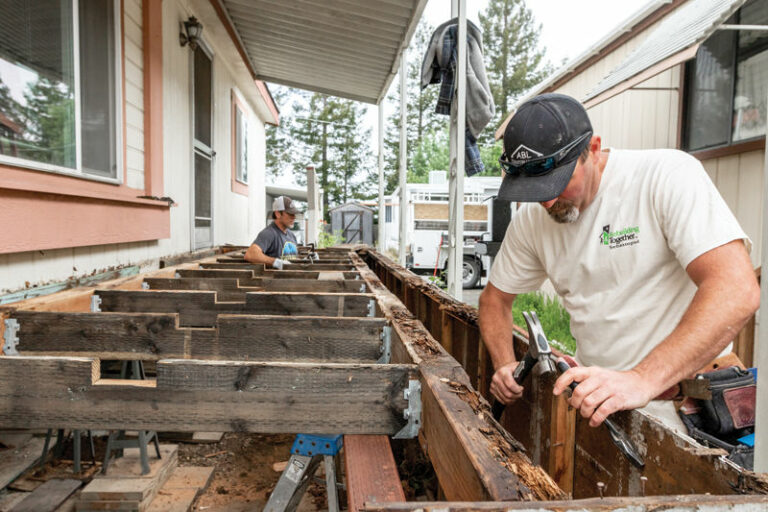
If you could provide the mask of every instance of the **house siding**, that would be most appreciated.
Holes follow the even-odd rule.
[[[191,227],[191,205],[193,182],[190,106],[191,53],[188,47],[180,47],[178,39],[179,23],[193,15],[201,19],[209,36],[206,41],[213,51],[214,148],[217,153],[213,163],[214,244],[248,244],[265,225],[265,115],[269,110],[247,70],[207,0],[196,1],[166,0],[162,6],[162,101],[163,109],[162,142],[163,188],[156,194],[171,197],[177,205],[167,210],[170,220],[170,237],[165,239],[0,254],[0,294],[102,272],[124,266],[137,265],[145,269],[155,267],[159,258],[192,250]],[[124,0],[125,130],[126,185],[136,189],[137,196],[145,189],[143,40],[141,0]],[[233,88],[241,95],[248,119],[249,177],[248,197],[231,191],[231,96]],[[92,214],[97,217],[102,210],[95,207]]]

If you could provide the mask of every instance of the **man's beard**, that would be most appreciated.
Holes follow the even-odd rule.
[[[560,199],[553,205],[546,210],[552,219],[559,223],[574,223],[579,217],[580,212],[573,202],[566,200]]]

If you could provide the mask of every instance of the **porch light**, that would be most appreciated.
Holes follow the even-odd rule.
[[[189,44],[190,49],[195,50],[198,45],[198,40],[202,31],[203,27],[196,18],[193,16],[183,23],[184,31],[179,33],[180,45],[183,47]]]

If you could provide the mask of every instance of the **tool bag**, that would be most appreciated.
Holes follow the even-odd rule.
[[[712,397],[700,398],[685,397],[679,408],[679,415],[688,429],[691,436],[701,441],[732,451],[739,437],[752,433],[754,427],[755,417],[756,388],[754,378],[750,372],[735,366],[696,375],[695,379],[704,379],[709,382],[707,388]]]

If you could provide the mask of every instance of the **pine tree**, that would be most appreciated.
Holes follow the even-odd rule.
[[[531,11],[527,8],[525,0],[489,0],[487,7],[479,16],[484,39],[484,56],[486,63],[488,77],[496,106],[497,118],[492,122],[492,126],[497,126],[501,120],[506,118],[515,99],[545,78],[552,70],[550,65],[544,61],[544,49],[539,47],[539,36],[541,25],[536,25]],[[488,138],[494,130],[485,130],[481,135],[481,144],[493,142]]]
[[[29,150],[24,157],[39,161],[73,168],[76,164],[75,153],[75,108],[74,95],[66,84],[51,80],[41,75],[24,93],[25,105],[22,112],[27,129],[27,141],[35,145],[38,149]]]
[[[440,86],[434,85],[422,89],[420,85],[421,64],[432,35],[434,28],[423,19],[419,25],[406,54],[407,83],[406,154],[406,167],[410,172],[414,157],[426,134],[448,130],[448,117],[434,113]],[[398,186],[400,134],[400,81],[398,75],[395,79],[397,85],[394,92],[386,100],[395,107],[388,119],[384,140],[385,150],[385,187],[389,194]]]
[[[276,105],[281,109],[279,126],[266,125],[265,130],[266,145],[267,149],[265,163],[266,171],[269,176],[276,177],[284,175],[291,172],[293,160],[289,135],[289,127],[293,121],[293,112],[286,103],[294,90],[285,87],[272,85],[270,90]]]

